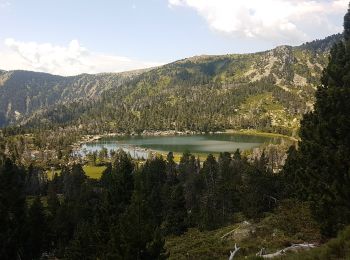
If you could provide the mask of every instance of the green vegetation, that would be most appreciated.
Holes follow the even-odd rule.
[[[331,44],[341,39],[342,35],[335,35],[324,40],[307,44],[297,47],[282,46],[270,51],[251,54],[215,56],[200,56],[182,60],[153,69],[136,73],[86,75],[66,78],[31,72],[1,72],[3,85],[0,89],[1,104],[0,111],[4,118],[0,124],[19,123],[35,128],[40,127],[50,129],[56,127],[79,126],[78,132],[98,133],[109,132],[140,133],[145,130],[175,130],[212,131],[228,129],[254,129],[267,132],[296,136],[301,116],[312,108],[314,92],[322,72],[322,68],[326,66]],[[13,83],[16,88],[16,97],[12,97],[8,89],[13,89]],[[51,106],[46,105],[46,100],[50,100]],[[37,102],[30,100],[35,96]],[[11,111],[7,111],[10,103]],[[90,97],[94,97],[92,103]]]
[[[98,97],[103,92],[111,88],[118,87],[125,82],[130,80],[143,71],[126,72],[120,73],[108,73],[92,75],[85,74],[69,77],[58,76],[45,73],[41,73],[26,71],[0,71],[0,127],[23,120],[26,121],[33,113],[40,112],[42,108],[47,108],[50,106],[60,104],[67,102],[73,102],[78,100],[86,102],[90,102]],[[60,122],[64,119],[59,116],[55,120]],[[79,107],[75,107],[76,112],[82,112]]]
[[[121,150],[113,154],[112,160],[105,167],[89,166],[82,167],[78,164],[62,167],[60,174],[55,173],[51,179],[45,178],[46,172],[32,166],[27,169],[16,168],[3,154],[0,160],[0,176],[4,185],[0,192],[1,199],[6,193],[10,197],[20,195],[27,198],[27,203],[19,204],[19,212],[24,209],[24,223],[30,223],[40,231],[37,238],[29,236],[27,240],[15,240],[15,246],[8,252],[0,253],[7,259],[10,255],[23,254],[33,254],[34,258],[46,251],[56,256],[71,259],[92,256],[99,258],[106,254],[113,258],[134,259],[139,255],[142,259],[166,258],[169,254],[165,248],[163,236],[182,235],[189,227],[204,230],[212,230],[232,223],[236,212],[240,212],[249,218],[258,218],[271,211],[274,207],[269,198],[256,197],[255,190],[278,197],[280,193],[276,188],[280,182],[278,176],[274,175],[268,167],[265,156],[251,164],[238,151],[233,155],[228,153],[220,154],[218,160],[211,155],[202,163],[192,155],[185,153],[176,165],[173,155],[169,153],[166,161],[161,157],[155,157],[137,165],[126,153]],[[10,193],[8,184],[16,174],[21,174],[12,181],[19,181],[13,184],[19,189],[15,194]],[[86,251],[86,243],[93,243],[97,246]],[[26,232],[27,224],[17,227],[22,232]],[[89,178],[85,172],[90,172],[93,178]],[[101,178],[95,176],[103,171]],[[4,209],[13,210],[4,204]],[[102,231],[104,236],[96,237]],[[36,221],[35,215],[41,220]],[[121,242],[124,246],[118,247]],[[11,174],[9,166],[13,169]],[[8,221],[13,221],[11,216]]]
[[[257,222],[251,222],[243,221],[244,216],[240,215],[236,215],[237,221],[241,219],[240,223],[235,224],[211,231],[201,231],[197,229],[189,229],[186,233],[181,236],[171,236],[166,239],[166,246],[170,253],[170,259],[186,259],[189,257],[192,259],[220,259],[227,258],[235,243],[239,243],[240,251],[236,258],[243,259],[247,256],[252,257],[262,248],[265,248],[267,252],[274,252],[283,248],[292,243],[301,243],[305,241],[314,242],[319,241],[320,237],[318,226],[312,218],[308,203],[297,203],[294,201],[284,201],[274,212]]]
[[[95,166],[87,165],[82,168],[87,176],[93,179],[100,179],[102,175],[102,173],[108,168],[105,166]]]
[[[88,177],[94,179],[100,179],[102,175],[102,173],[108,168],[105,166],[96,166],[86,165],[82,167],[84,171],[87,176]],[[54,178],[55,174],[58,175],[62,174],[61,173],[61,170],[53,170],[55,171],[50,170],[48,171],[47,172],[47,176],[49,180],[52,180]]]
[[[350,11],[343,20],[345,29],[344,36],[345,40],[335,44],[331,51],[329,65],[324,71],[321,81],[322,85],[317,89],[315,107],[313,111],[305,115],[301,123],[299,151],[291,150],[285,169],[285,173],[290,180],[291,185],[290,190],[295,192],[295,197],[301,200],[307,200],[312,202],[313,216],[319,221],[324,236],[335,236],[337,232],[350,223],[350,210],[349,206],[350,194],[350,180],[349,176],[350,168],[348,163],[350,140],[349,122],[350,107],[349,103],[350,95],[350,76],[349,72],[350,62]]]
[[[339,234],[336,238],[332,239],[328,242],[320,247],[321,248],[314,249],[308,252],[298,254],[286,257],[285,259],[295,260],[296,259],[314,260],[323,259],[331,260],[340,259],[350,259],[350,226],[349,226]]]
[[[46,172],[48,180],[52,180],[53,179],[55,175],[59,175],[61,174],[61,170],[47,170]]]
[[[280,134],[274,133],[261,132],[253,129],[246,130],[242,129],[243,130],[227,130],[224,132],[229,133],[234,133],[246,135],[261,136],[274,138],[274,137],[286,139],[293,141],[297,141],[297,139],[293,138],[293,137]]]
[[[5,259],[144,259],[226,259],[237,243],[240,248],[234,259],[258,259],[257,252],[263,257],[278,251],[282,259],[348,259],[350,255],[350,118],[350,8],[344,19],[344,40],[337,42],[332,49],[329,62],[323,73],[312,111],[307,96],[313,92],[329,46],[341,36],[336,36],[297,47],[281,46],[272,51],[257,54],[197,57],[180,61],[139,74],[114,88],[110,85],[93,104],[63,103],[34,114],[26,123],[34,128],[10,127],[0,131],[0,258]],[[124,150],[92,152],[84,158],[72,152],[72,146],[82,135],[95,131],[101,133],[113,130],[124,132],[140,132],[144,130],[185,129],[204,131],[242,128],[294,135],[298,124],[297,114],[307,112],[302,120],[298,145],[289,147],[287,160],[282,169],[277,161],[283,161],[276,147],[267,148],[251,157],[246,156],[238,150],[232,154],[225,151],[216,156],[209,154],[204,160],[186,152],[180,157],[170,152],[165,156],[155,155],[142,162],[133,160]],[[307,252],[285,253],[282,249],[305,242],[320,246]],[[40,74],[39,88],[51,84],[47,74]],[[20,72],[22,84],[32,77],[30,73]],[[10,116],[0,116],[3,124],[15,120]],[[47,127],[54,126],[65,126],[56,131],[50,131]],[[47,169],[61,169],[55,172],[48,178]],[[11,73],[1,71],[1,76],[11,77]],[[61,77],[53,77],[53,83],[57,85]],[[2,80],[12,87],[13,81]],[[88,78],[96,76],[81,75]]]
[[[175,236],[167,238],[166,246],[170,253],[169,259],[212,259],[222,259],[227,258],[228,255],[233,246],[231,241],[221,239],[222,235],[223,235],[238,227],[234,226],[229,226],[218,230],[201,232],[197,229],[190,229],[184,234],[180,236]]]
[[[166,246],[170,253],[169,259],[186,259],[190,258],[205,259],[224,259],[228,257],[229,253],[237,239],[230,238],[226,239],[221,239],[224,235],[235,230],[238,234],[241,226],[238,224],[232,226],[228,226],[217,230],[200,232],[198,229],[190,229],[182,236],[175,236],[167,238]],[[262,237],[251,235],[239,242],[240,250],[235,259],[261,259],[254,256],[262,247],[268,248],[269,253],[275,252],[285,247],[293,240],[287,236],[281,237],[279,233],[277,236],[271,236],[270,234],[279,230],[269,224],[264,224],[265,220],[262,223],[256,224],[258,230],[265,232],[269,230],[271,233]],[[288,259],[292,260],[296,259],[315,260],[325,259],[329,260],[336,259],[348,259],[350,256],[350,227],[345,228],[337,237],[318,247],[309,251],[289,254],[277,259]],[[295,219],[290,222],[285,224],[291,225],[295,223]],[[318,236],[316,230],[309,230],[312,232],[316,232],[315,236]],[[306,222],[302,226],[307,227]],[[294,240],[296,243],[298,240]]]

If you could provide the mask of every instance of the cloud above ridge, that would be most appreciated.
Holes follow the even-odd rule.
[[[5,49],[0,52],[0,69],[13,70],[18,69],[38,71],[61,75],[75,75],[83,73],[117,72],[157,66],[162,64],[156,62],[152,62],[142,61],[125,57],[93,52],[84,47],[76,40],[72,40],[65,46],[57,45],[50,43],[24,42],[10,38],[4,40]]]
[[[337,0],[333,1],[325,0],[229,0],[168,0],[168,4],[170,8],[176,8],[185,7],[193,9],[204,19],[212,30],[229,36],[245,38],[261,39],[278,43],[286,42],[292,44],[312,39],[317,31],[321,31],[324,36],[335,33],[340,32],[342,28],[334,24],[334,16],[343,16],[346,12],[349,2],[348,0]]]

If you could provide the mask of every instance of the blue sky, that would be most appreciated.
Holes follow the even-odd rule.
[[[9,70],[14,69],[25,69],[66,75],[127,70],[153,66],[196,55],[238,53],[254,52],[269,49],[282,44],[296,45],[306,41],[327,36],[341,31],[342,21],[349,1],[343,0],[263,0],[129,0],[30,0],[0,0],[0,22],[3,26],[0,32],[0,68]]]

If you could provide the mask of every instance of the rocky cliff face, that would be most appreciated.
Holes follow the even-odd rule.
[[[29,116],[33,113],[39,110],[43,110],[58,104],[74,102],[80,100],[92,100],[96,99],[105,91],[111,88],[116,88],[132,78],[140,72],[114,73],[109,73],[93,75],[84,74],[72,77],[65,77],[53,75],[45,73],[41,73],[26,71],[0,71],[0,126],[17,122],[21,119]]]

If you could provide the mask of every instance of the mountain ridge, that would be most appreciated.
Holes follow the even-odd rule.
[[[11,71],[2,71],[0,75],[0,125],[12,124],[21,119],[21,115],[27,116],[38,110],[62,103],[76,101],[83,99],[97,98],[102,92],[111,87],[118,86],[136,75],[143,72],[142,70],[117,73],[82,74],[68,77],[41,72],[36,72],[21,70],[13,70]]]
[[[71,123],[89,125],[91,119],[96,127],[99,123],[99,130],[108,130],[117,129],[123,131],[139,131],[147,129],[193,129],[200,130],[230,128],[261,128],[266,131],[270,128],[283,128],[289,131],[298,128],[299,115],[312,109],[313,96],[323,69],[328,61],[328,54],[332,45],[341,39],[342,35],[337,33],[322,40],[317,40],[294,47],[290,46],[279,46],[271,50],[248,54],[206,55],[191,57],[153,68],[134,72],[87,74],[65,77],[33,72],[15,72],[14,83],[5,76],[10,72],[1,72],[0,77],[0,125],[27,123],[31,125],[40,124]],[[196,121],[190,114],[187,120],[179,120],[177,115],[170,115],[170,108],[183,115],[185,108],[202,119],[191,124],[190,120]],[[207,109],[196,109],[193,100],[198,101],[198,106],[211,107]],[[155,123],[143,122],[140,118],[154,119]],[[262,111],[254,112],[252,106],[257,106]],[[159,120],[154,118],[150,113],[159,114]],[[57,114],[57,110],[69,116],[65,117]],[[250,125],[242,121],[258,121]],[[24,81],[22,74],[30,75]],[[9,85],[13,87],[15,91],[8,91]],[[79,105],[79,114],[73,111]],[[125,120],[118,118],[123,112]],[[237,110],[244,114],[237,115]],[[58,117],[66,119],[57,121]],[[241,123],[231,123],[237,120]],[[264,105],[259,101],[264,100]],[[13,92],[18,94],[14,97]]]

